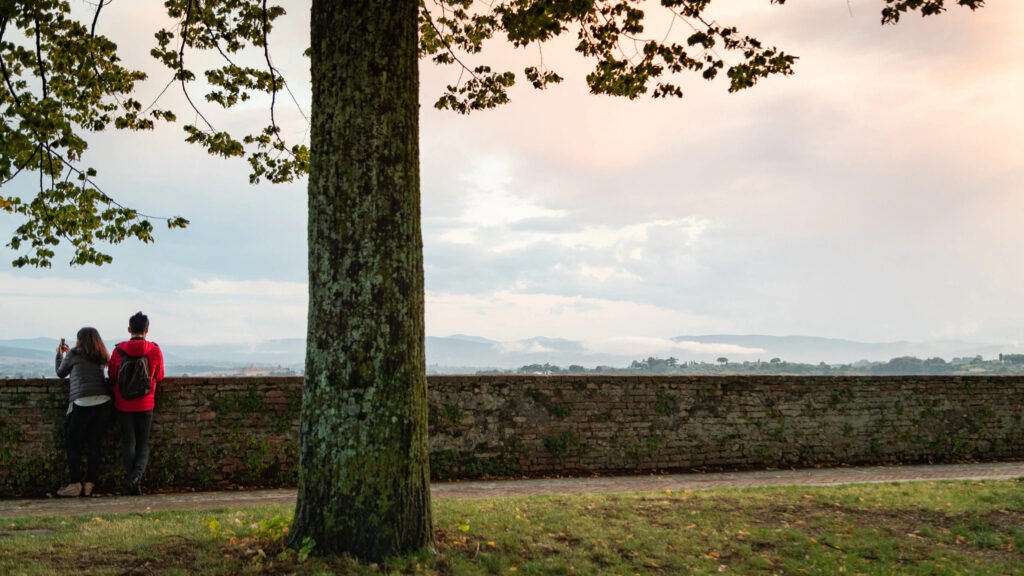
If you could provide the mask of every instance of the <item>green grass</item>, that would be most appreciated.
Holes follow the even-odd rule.
[[[283,549],[283,540],[292,507],[272,506],[220,511],[142,513],[0,520],[0,529],[14,535],[0,536],[0,574],[307,574],[330,573],[359,574],[394,573],[443,574],[753,574],[978,575],[1024,574],[1024,481],[1006,481],[881,484],[819,488],[797,487],[761,489],[435,501],[436,553],[399,558],[382,565],[362,565],[350,559],[327,559]]]

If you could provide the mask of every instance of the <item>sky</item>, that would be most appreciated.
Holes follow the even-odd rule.
[[[744,93],[728,94],[726,82],[687,77],[683,100],[625,100],[589,95],[583,79],[589,65],[573,52],[571,35],[544,48],[544,63],[567,79],[543,93],[524,85],[513,90],[511,105],[463,117],[431,106],[444,85],[456,81],[458,71],[421,63],[421,155],[427,335],[470,334],[507,342],[542,336],[579,340],[597,352],[644,348],[663,353],[671,336],[722,333],[825,336],[865,341],[942,340],[1017,343],[1024,325],[1024,226],[1024,107],[1024,2],[994,0],[976,13],[955,7],[939,18],[908,17],[896,27],[879,25],[880,0],[792,0],[782,7],[760,0],[713,2],[710,15],[800,57],[794,76],[768,79]],[[0,266],[0,338],[71,336],[82,325],[95,325],[108,339],[126,331],[127,318],[138,309],[151,315],[153,339],[169,343],[247,342],[304,336],[306,316],[305,183],[248,185],[245,161],[215,159],[184,143],[178,124],[144,134],[98,133],[88,156],[106,193],[147,213],[186,216],[192,225],[184,231],[158,230],[156,244],[112,246],[113,265],[69,268],[67,252],[47,271]],[[120,2],[104,10],[100,30],[124,47],[125,63],[151,72],[138,99],[150,101],[170,77],[147,57],[153,31],[166,17],[149,4]],[[307,111],[309,72],[300,52],[308,45],[308,2],[290,2],[273,39],[274,58]],[[495,41],[468,62],[518,68],[536,64],[540,54]],[[258,104],[215,118],[217,126],[236,130],[266,122],[265,104]],[[281,105],[286,135],[302,139],[307,125],[294,106]],[[0,237],[6,242],[18,220],[0,214]],[[662,36],[666,23],[655,18],[649,30]],[[167,104],[180,110],[181,96],[169,92]],[[15,253],[3,247],[0,262],[14,260]]]

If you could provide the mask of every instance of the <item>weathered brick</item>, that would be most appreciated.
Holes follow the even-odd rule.
[[[468,473],[547,474],[709,467],[774,467],[821,464],[1016,458],[1024,456],[1024,378],[985,376],[957,377],[772,377],[768,376],[648,377],[586,375],[565,377],[492,376],[430,376],[428,384],[432,413],[446,415],[431,423],[430,450],[448,455],[432,467],[438,476],[451,477]],[[287,485],[294,481],[297,450],[299,378],[175,378],[159,386],[154,427],[154,459],[148,476],[170,487],[206,487],[210,482],[226,484]],[[0,439],[11,455],[0,462],[0,496],[54,489],[63,479],[62,425],[67,393],[67,381],[47,380],[0,380]],[[111,426],[106,466],[110,480],[115,476],[117,427]],[[43,475],[18,473],[28,468],[53,471]],[[260,463],[279,463],[276,473]]]

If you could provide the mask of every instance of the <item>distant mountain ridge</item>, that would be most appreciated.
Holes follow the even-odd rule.
[[[908,355],[913,346],[908,342],[867,343],[834,338],[799,336],[740,335],[716,334],[718,335],[679,336],[672,339],[677,342],[698,342],[704,344],[729,344],[746,348],[763,349],[768,357],[761,359],[766,361],[775,357],[788,361],[811,363],[823,362],[830,363],[849,363],[861,360],[887,360],[894,357]]]
[[[532,338],[504,342],[472,335],[457,334],[444,337],[426,336],[427,368],[436,371],[518,368],[525,365],[550,363],[564,367],[575,364],[591,368],[598,366],[626,367],[633,361],[650,356],[709,362],[723,356],[734,362],[779,359],[792,362],[841,364],[862,361],[885,361],[899,356],[936,357],[944,358],[981,356],[992,359],[1002,353],[1022,353],[1020,346],[950,340],[917,343],[902,341],[872,343],[810,336],[786,336],[721,334],[680,336],[669,339],[650,339],[668,345],[652,351],[628,353],[605,344],[602,350],[591,349],[584,341],[539,336]],[[250,364],[300,367],[304,361],[305,339],[288,338],[253,343],[190,345],[161,344],[170,372],[175,372],[174,368],[194,365],[236,367]],[[50,338],[0,340],[0,367],[15,365],[37,365],[44,369],[51,362],[58,340]]]
[[[34,338],[30,339],[18,339],[0,340],[0,347],[21,349],[25,350],[46,351],[51,351],[55,352],[56,348],[59,343],[59,338]]]
[[[53,362],[55,351],[45,352],[45,351],[5,346],[0,345],[0,364],[5,360],[28,359],[40,361],[48,361]]]
[[[914,356],[922,358],[941,357],[948,360],[954,357],[970,357],[981,355],[987,358],[996,357],[1001,353],[1020,353],[1021,347],[1012,343],[1003,345],[952,340],[918,342],[900,341],[869,343],[842,339],[804,336],[731,335],[678,336],[672,339],[677,342],[698,342],[704,344],[728,344],[765,350],[770,356],[761,360],[777,357],[787,361],[809,363],[851,363],[863,360],[872,361],[884,361],[903,356]]]

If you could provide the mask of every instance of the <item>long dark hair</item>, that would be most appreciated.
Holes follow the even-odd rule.
[[[109,360],[109,355],[101,337],[96,329],[91,327],[84,327],[77,332],[77,342],[74,351],[92,361],[101,365],[106,365]]]

